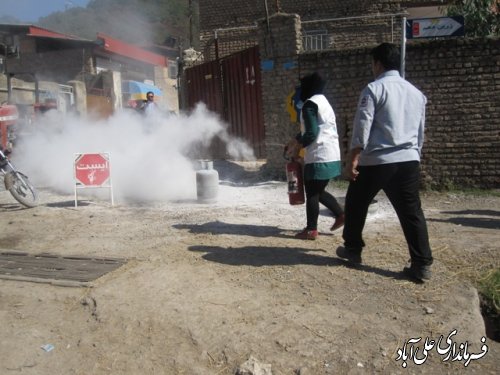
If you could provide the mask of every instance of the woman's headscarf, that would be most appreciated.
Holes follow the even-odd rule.
[[[318,94],[322,94],[324,88],[326,83],[317,72],[305,76],[300,79],[300,98],[304,103],[308,99],[314,95]]]

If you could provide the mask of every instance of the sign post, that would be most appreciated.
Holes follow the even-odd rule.
[[[109,153],[105,153],[85,154],[79,153],[75,155],[74,167],[75,187],[75,207],[77,207],[78,198],[77,193],[78,189],[91,188],[110,188],[110,194],[111,204],[114,205],[113,191],[111,182],[110,161]]]
[[[427,18],[411,19],[407,20],[406,17],[402,17],[400,66],[400,73],[402,78],[405,78],[406,39],[429,38],[442,37],[465,36],[464,21],[464,16],[454,16],[452,17],[443,17]]]
[[[464,16],[454,16],[452,17],[442,17],[430,18],[410,19],[406,24],[406,34],[409,39],[442,37],[465,36],[464,20]]]
[[[402,20],[401,44],[400,59],[400,74],[403,79],[405,78],[405,69],[406,49],[406,27],[407,21],[406,17],[403,17]]]

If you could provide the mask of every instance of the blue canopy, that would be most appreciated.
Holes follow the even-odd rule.
[[[127,80],[128,81],[122,81],[122,90],[123,94],[130,94],[135,99],[145,99],[146,93],[150,91],[154,93],[155,96],[162,96],[162,91],[158,87],[144,83],[143,82]]]

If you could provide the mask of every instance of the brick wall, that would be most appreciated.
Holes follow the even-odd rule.
[[[266,19],[266,14],[270,16],[277,13],[298,14],[303,22],[302,28],[304,34],[309,33],[317,34],[319,32],[325,34],[325,48],[340,49],[373,44],[381,41],[394,40],[399,40],[400,17],[379,16],[386,14],[401,14],[408,7],[436,5],[444,5],[442,0],[419,1],[411,0],[384,0],[380,1],[362,0],[339,1],[325,0],[307,1],[293,0],[267,1],[267,13],[265,0],[252,1],[242,0],[199,0],[200,28],[200,49],[203,53],[206,61],[214,60],[215,56],[215,33],[217,29],[219,57],[223,57],[243,49],[256,45],[258,41],[256,33],[252,27],[261,20]]]
[[[412,0],[381,0],[377,1],[367,0],[344,0],[340,1],[330,0],[317,0],[313,1],[295,0],[281,0],[277,1],[267,0],[267,10],[270,15],[279,12],[299,15],[303,21],[318,19],[357,16],[364,14],[387,13],[398,12],[408,7],[441,5],[445,2],[441,0],[416,1]],[[266,17],[266,0],[199,0],[200,31],[212,31],[217,28],[250,25],[259,19]]]
[[[269,18],[269,24],[274,33],[268,33],[266,20],[259,23],[259,45],[262,69],[261,73],[263,102],[263,110],[265,129],[265,149],[267,161],[267,173],[274,177],[283,178],[284,174],[283,143],[299,131],[297,126],[290,123],[290,119],[285,109],[286,98],[298,83],[298,54],[300,47],[300,18],[295,15],[276,15]]]
[[[257,45],[257,29],[253,26],[246,26],[236,30],[232,29],[217,30],[217,42],[216,40],[214,31],[204,32],[200,33],[200,45],[204,61],[211,61],[215,60],[218,54],[219,59],[234,53]]]
[[[461,39],[409,42],[407,48],[406,79],[422,90],[428,99],[426,137],[422,162],[424,182],[430,186],[443,186],[454,184],[462,186],[500,187],[500,62],[500,39]],[[336,112],[342,149],[345,154],[360,90],[372,79],[370,65],[369,48],[294,54],[299,48],[299,37],[296,46],[291,45],[294,39],[291,35],[300,28],[300,21],[294,16],[284,16],[271,19],[274,44],[264,28],[259,41],[263,61],[273,61],[273,68],[262,71],[263,107],[266,132],[266,144],[267,166],[269,174],[283,177],[283,143],[299,129],[291,123],[285,109],[285,98],[297,83],[300,76],[316,70],[327,79],[326,95]],[[280,41],[281,49],[269,48],[275,45]]]
[[[407,78],[421,88],[428,98],[427,115],[428,123],[426,135],[427,141],[424,151],[423,165],[427,181],[441,185],[451,183],[469,186],[492,187],[500,188],[500,38],[494,39],[454,39],[421,43],[411,46],[407,56]]]

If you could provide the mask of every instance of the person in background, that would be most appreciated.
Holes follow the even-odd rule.
[[[350,182],[346,197],[345,211],[346,215],[343,233],[344,245],[337,248],[337,255],[356,265],[362,262],[361,253],[365,243],[362,236],[369,205],[380,190],[385,192],[396,212],[408,245],[410,256],[410,263],[402,270],[410,278],[421,282],[431,277],[430,266],[433,262],[426,222],[421,206],[419,191],[420,159],[424,138],[425,110],[426,98],[423,93],[400,76],[398,71],[400,64],[400,53],[397,46],[387,43],[382,43],[371,51],[372,61],[372,70],[375,80],[364,88],[360,96],[354,121],[347,172]]]
[[[154,100],[154,94],[152,91],[148,91],[146,95],[146,102],[145,100],[144,105],[142,108],[145,114],[148,114],[146,115],[153,113],[158,110],[158,107]]]
[[[301,130],[296,139],[300,146],[305,148],[304,163],[304,184],[306,196],[306,208],[307,224],[304,230],[296,234],[295,238],[313,240],[319,236],[317,228],[319,213],[319,202],[327,207],[335,217],[335,221],[331,228],[332,231],[341,227],[344,222],[344,213],[334,196],[325,190],[330,180],[341,174],[340,150],[335,115],[333,109],[323,93],[325,81],[315,72],[300,79],[300,99],[303,103],[300,116]]]

